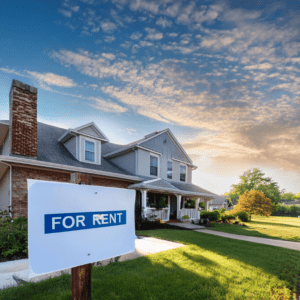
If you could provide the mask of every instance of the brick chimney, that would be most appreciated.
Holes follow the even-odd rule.
[[[10,129],[9,133],[10,141],[10,150],[12,155],[16,155],[23,156],[31,158],[37,158],[37,88],[32,87],[16,80],[13,80],[11,88],[9,97],[10,115]]]

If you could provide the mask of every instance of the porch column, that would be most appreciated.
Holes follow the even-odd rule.
[[[196,219],[200,219],[200,217],[199,204],[200,198],[197,198],[195,202],[195,211]]]
[[[141,191],[142,199],[142,217],[147,217],[147,206],[146,208],[147,202],[147,190],[143,189],[144,190],[139,190]]]
[[[205,210],[208,211],[209,209],[209,204],[210,200],[205,200]]]
[[[180,219],[180,211],[181,203],[182,195],[176,195],[177,199],[177,219]]]
[[[167,219],[169,222],[170,218],[170,195],[168,195],[168,215]]]
[[[183,197],[182,200],[183,204],[183,208],[184,208],[186,200],[186,197]]]

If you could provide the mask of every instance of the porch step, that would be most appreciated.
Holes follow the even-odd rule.
[[[169,224],[170,223],[181,223],[181,221],[176,219],[172,220],[170,220],[163,223]]]

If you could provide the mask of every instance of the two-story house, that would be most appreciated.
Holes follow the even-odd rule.
[[[134,189],[136,190],[136,207],[140,207],[142,215],[147,216],[153,212],[161,219],[180,218],[184,215],[188,215],[192,219],[199,219],[200,215],[198,208],[199,201],[205,201],[208,208],[208,201],[218,196],[192,183],[192,172],[197,168],[175,137],[169,129],[149,134],[141,139],[126,145],[110,143],[108,137],[92,122],[73,129],[65,129],[37,122],[37,89],[13,79],[9,99],[9,120],[0,121],[0,144],[1,148],[0,163],[0,209],[6,209],[11,206],[13,213],[13,217],[27,215],[27,179],[37,179],[72,183],[77,174],[84,174],[87,184]],[[160,200],[163,196],[167,201],[167,207],[161,210],[155,210],[155,202]],[[191,198],[195,199],[195,208],[185,208],[184,201]]]

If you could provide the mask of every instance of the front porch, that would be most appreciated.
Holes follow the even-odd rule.
[[[158,191],[148,190],[142,189],[144,190],[137,190],[137,198],[138,206],[140,209],[142,217],[149,219],[161,219],[164,223],[173,219],[182,220],[184,216],[190,217],[186,220],[200,220],[200,209],[199,207],[200,197],[190,196],[184,196],[179,194],[175,194],[167,193],[169,194],[161,193]],[[204,200],[206,209],[208,209],[209,202]],[[164,202],[166,207],[162,207]]]

